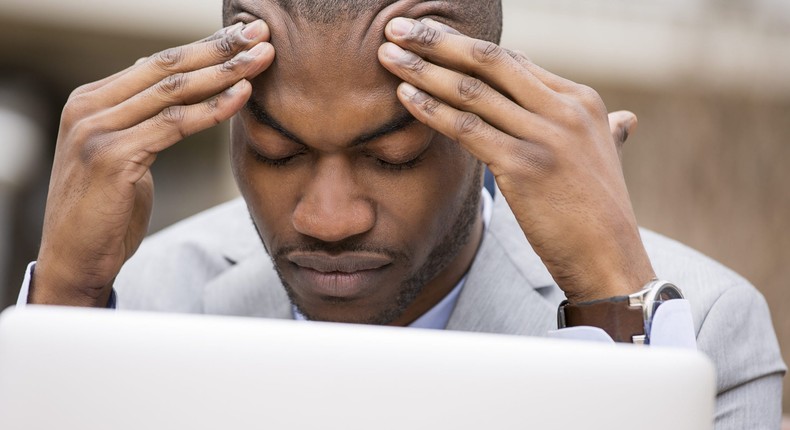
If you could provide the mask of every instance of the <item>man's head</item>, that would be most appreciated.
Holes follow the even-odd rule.
[[[412,119],[396,98],[395,89],[399,81],[379,64],[376,53],[383,40],[383,28],[395,16],[434,18],[475,37],[498,41],[501,28],[500,2],[457,1],[317,0],[228,0],[224,7],[225,24],[262,18],[269,24],[276,55],[274,64],[253,82],[254,90],[248,106],[233,120],[231,152],[234,174],[263,241],[294,304],[310,319],[387,324],[410,322],[442,297],[467,270],[479,242],[481,164],[455,143]]]

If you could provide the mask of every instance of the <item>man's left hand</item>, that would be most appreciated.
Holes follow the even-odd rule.
[[[618,113],[609,117],[600,96],[590,88],[557,76],[537,66],[524,56],[507,50],[493,43],[470,38],[436,21],[395,18],[385,28],[387,40],[379,50],[379,59],[386,68],[404,81],[398,88],[398,98],[417,119],[455,141],[488,166],[528,240],[572,303],[634,293],[655,276],[641,240],[623,175],[619,155],[619,147],[635,122],[633,115]]]

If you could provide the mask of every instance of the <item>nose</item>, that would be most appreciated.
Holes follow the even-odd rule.
[[[315,173],[303,189],[303,193],[292,215],[292,224],[299,233],[327,242],[337,242],[369,231],[375,225],[375,210],[372,202],[366,198],[353,173],[353,166],[346,160],[338,158],[321,160],[317,163]]]

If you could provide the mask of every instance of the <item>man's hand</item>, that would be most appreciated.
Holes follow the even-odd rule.
[[[273,62],[274,50],[268,42],[270,30],[262,20],[247,25],[235,24],[204,40],[158,53],[112,76],[79,88],[72,93],[63,111],[48,196],[42,241],[29,298],[31,303],[94,306],[104,306],[109,298],[112,282],[124,263],[136,250],[146,233],[152,207],[153,185],[150,168],[158,153],[190,135],[213,126],[229,118],[242,108],[251,94],[249,79],[260,73]]]
[[[633,293],[655,276],[641,241],[618,156],[619,147],[635,124],[635,117],[628,113],[614,113],[612,119],[619,122],[611,127],[605,106],[596,91],[547,72],[522,55],[511,52],[491,43],[469,38],[438,22],[395,18],[384,31],[388,41],[379,49],[379,59],[386,68],[405,81],[398,88],[398,98],[417,119],[459,143],[489,167],[527,238],[570,301],[577,302]]]

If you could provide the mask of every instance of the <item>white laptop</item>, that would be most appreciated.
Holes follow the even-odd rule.
[[[715,391],[713,364],[700,353],[678,350],[470,333],[232,317],[200,316],[31,306],[23,310],[7,309],[0,318],[0,429],[169,429],[584,429],[699,430],[712,428]]]

